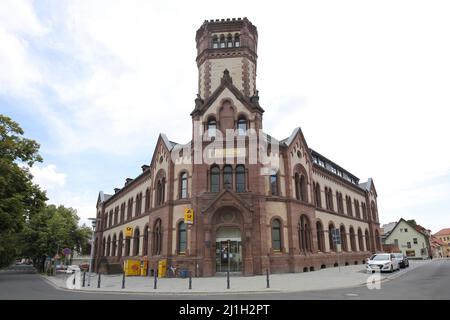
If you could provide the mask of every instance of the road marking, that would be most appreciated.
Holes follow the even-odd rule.
[[[353,293],[348,293],[344,295],[351,297],[356,297],[360,295]]]

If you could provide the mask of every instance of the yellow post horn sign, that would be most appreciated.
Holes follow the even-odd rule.
[[[133,228],[131,227],[126,227],[125,232],[125,237],[132,237],[133,235]]]
[[[185,208],[184,211],[184,223],[189,224],[193,224],[194,218],[194,210],[191,208]]]

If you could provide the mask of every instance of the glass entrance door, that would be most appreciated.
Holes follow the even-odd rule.
[[[234,240],[216,241],[216,272],[226,272],[230,269],[230,272],[242,272],[242,246],[241,241]]]

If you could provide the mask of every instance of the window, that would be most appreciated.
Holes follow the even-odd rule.
[[[366,228],[365,233],[365,238],[366,250],[369,251],[370,251],[370,238],[368,230]]]
[[[117,242],[116,235],[115,233],[112,239],[112,249],[111,256],[115,256],[116,254],[116,250]]]
[[[299,228],[299,249],[305,253],[308,252],[312,252],[312,244],[311,242],[312,238],[311,229],[308,218],[304,215],[302,215],[300,219]]]
[[[275,251],[281,251],[281,224],[279,219],[274,219],[272,222],[272,249]]]
[[[187,198],[187,173],[185,172],[180,175],[180,198],[182,199]]]
[[[162,239],[161,220],[159,219],[155,222],[154,226],[153,239],[153,254],[156,255],[160,255],[162,250]]]
[[[318,221],[316,222],[317,238],[318,246],[318,250],[322,252],[326,252],[325,251],[324,234],[322,225],[320,221]]]
[[[240,38],[239,34],[236,33],[234,36],[234,46],[236,47],[240,47]]]
[[[245,167],[242,165],[238,165],[236,168],[236,192],[245,192],[246,187],[245,180]]]
[[[212,45],[213,43],[213,48],[219,48],[218,37],[216,35],[213,37],[213,41]]]
[[[245,135],[247,130],[247,121],[245,117],[240,117],[237,123],[238,135]]]
[[[273,170],[271,175],[270,176],[270,189],[271,195],[277,196],[279,195],[278,186],[278,172],[277,172],[274,170]]]
[[[361,229],[358,229],[358,241],[359,251],[365,251],[364,249],[364,245],[362,231]]]
[[[125,206],[126,206],[125,202],[121,204],[120,211],[120,223],[123,223],[124,222],[125,212]]]
[[[408,229],[406,228],[405,227],[404,232],[408,232]]]
[[[150,188],[148,188],[146,189],[145,198],[146,196],[145,205],[145,211],[148,211],[150,208],[150,200],[151,196],[150,195]]]
[[[123,242],[123,236],[122,231],[119,235],[118,246],[118,251],[117,256],[120,258],[122,256]]]
[[[182,221],[181,221],[178,226],[178,253],[181,254],[186,252],[187,237],[186,228],[186,224]]]
[[[126,237],[125,242],[125,256],[130,256],[130,249],[131,239],[130,237]]]
[[[418,244],[418,242],[417,238],[413,238],[413,242],[414,244]]]
[[[219,192],[219,186],[220,174],[220,170],[218,166],[215,166],[211,168],[210,176],[210,180],[211,192]]]
[[[212,118],[213,119],[208,120],[207,127],[208,136],[211,137],[216,137],[216,134],[217,124],[216,120]]]
[[[347,238],[345,227],[343,225],[340,227],[341,245],[342,251],[348,251]]]
[[[141,214],[142,198],[142,193],[139,193],[136,197],[136,201],[135,216],[139,216]]]
[[[132,198],[128,200],[127,220],[130,220],[132,217],[133,204],[133,200]]]
[[[347,213],[349,216],[353,216],[352,207],[352,203],[351,198],[350,196],[346,196],[346,203],[347,209]]]
[[[320,187],[319,183],[316,183],[314,186],[315,201],[315,205],[320,208],[321,208],[321,194]]]
[[[140,232],[139,228],[136,228],[134,234],[134,241],[133,248],[134,256],[139,256],[140,250]]]
[[[148,241],[149,229],[147,224],[144,228],[143,233],[144,231],[143,238],[143,250],[142,254],[143,256],[147,256],[148,254]]]
[[[351,227],[349,230],[350,237],[351,251],[356,252],[354,251],[358,251],[356,249],[356,242],[354,229]]]
[[[229,48],[233,47],[233,41],[232,36],[230,33],[227,37],[227,47]]]
[[[225,39],[224,35],[221,35],[220,40],[220,48],[225,48]]]
[[[118,223],[119,209],[118,205],[115,209],[114,214],[114,225],[117,225]]]
[[[232,187],[233,176],[232,173],[232,167],[229,165],[225,165],[223,171],[223,187],[226,189],[231,189]]]
[[[157,201],[157,205],[162,205],[165,201],[165,178],[161,178],[163,179],[158,180],[157,185],[157,195],[156,193]]]
[[[407,248],[411,248],[411,242],[407,242]]]
[[[305,176],[302,174],[296,173],[295,176],[295,183],[296,199],[299,200],[303,201],[307,201],[307,196],[306,185]]]
[[[355,211],[356,217],[360,219],[361,218],[360,213],[359,201],[355,199],[354,202],[355,207]]]

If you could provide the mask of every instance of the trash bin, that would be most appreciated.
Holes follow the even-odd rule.
[[[189,275],[189,270],[185,269],[182,269],[180,272],[181,279],[182,278],[187,278]]]

